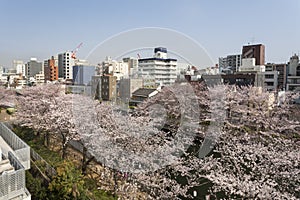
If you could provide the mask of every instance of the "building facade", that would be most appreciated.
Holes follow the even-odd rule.
[[[35,83],[38,84],[44,84],[45,82],[45,78],[44,73],[39,73],[35,75],[34,80],[35,78]]]
[[[147,81],[146,79],[155,80],[156,85],[169,85],[174,84],[177,78],[176,72],[177,70],[177,59],[167,58],[167,49],[162,47],[158,47],[154,49],[154,56],[151,58],[146,58],[140,59],[138,60],[139,64],[139,73],[141,77]]]
[[[57,57],[52,56],[51,59],[45,60],[44,63],[44,70],[45,82],[50,81],[54,81],[58,80],[58,61]]]
[[[20,75],[25,76],[26,72],[25,74],[25,63],[24,65],[23,61],[19,60],[13,60],[13,69],[16,69],[16,73],[18,74],[22,74]]]
[[[287,83],[286,90],[289,91],[300,91],[300,69],[299,56],[295,54],[291,57],[289,62],[288,65],[288,70]]]
[[[262,44],[258,44],[254,45],[246,45],[242,47],[242,59],[247,58],[255,58],[255,65],[265,65],[265,46]]]
[[[129,77],[131,77],[136,78],[138,75],[138,59],[133,57],[126,57],[128,58],[123,58],[123,62],[128,64],[128,69]]]
[[[223,72],[230,74],[230,73],[234,73],[240,70],[239,69],[239,68],[242,64],[242,55],[240,54],[237,54],[233,55],[229,55],[226,57],[220,57],[219,60],[219,69]]]
[[[129,62],[119,61],[114,60],[110,57],[106,57],[105,61],[103,61],[99,67],[98,72],[99,75],[109,75],[117,77],[117,80],[119,80],[122,78],[128,78],[129,76]]]
[[[38,62],[36,58],[31,58],[30,61],[25,64],[25,75],[27,79],[31,77],[35,77],[35,75],[40,73],[44,71],[43,70],[42,63],[40,62]]]
[[[118,97],[120,98],[121,102],[126,103],[128,103],[131,97],[133,92],[140,88],[143,88],[143,80],[141,79],[130,78],[128,79],[121,79],[119,83]]]
[[[95,74],[96,67],[94,66],[76,65],[74,66],[73,67],[73,83],[76,85],[91,85],[92,76],[96,75]]]
[[[75,64],[75,60],[76,59],[72,58],[72,52],[68,51],[60,54],[58,54],[58,77],[61,78],[65,79],[70,80],[73,78],[73,67]]]
[[[269,65],[264,66],[266,67],[265,70],[264,74],[265,88],[268,91],[278,91],[278,71],[274,69],[272,65],[271,66]]]
[[[91,94],[92,98],[97,99],[101,99],[101,77],[103,76],[96,75],[94,76],[92,76],[91,85]]]
[[[108,75],[106,76],[101,76],[101,99],[105,101],[109,101],[116,100],[117,94],[117,77]]]
[[[272,71],[276,71],[277,73],[278,78],[277,79],[277,89],[278,91],[282,91],[286,90],[287,76],[287,64],[284,63],[280,64],[271,63],[267,63],[266,66],[266,72],[268,68],[269,69],[272,69]]]

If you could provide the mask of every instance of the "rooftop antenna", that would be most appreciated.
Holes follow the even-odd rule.
[[[251,43],[254,44],[255,40],[255,39],[254,35],[251,39]]]
[[[253,44],[254,44],[255,40],[255,37],[254,36],[250,38],[250,41],[248,41],[248,45]]]

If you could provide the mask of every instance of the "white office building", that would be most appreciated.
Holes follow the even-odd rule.
[[[100,66],[100,73],[98,68],[98,73],[101,75],[111,75],[117,77],[117,80],[119,80],[122,78],[128,78],[129,76],[129,67],[128,62],[120,61],[113,60],[111,57],[106,57],[105,61],[102,62]]]
[[[177,70],[177,59],[168,58],[167,55],[167,49],[162,47],[158,47],[154,49],[154,56],[151,58],[146,58],[140,59],[138,60],[139,64],[139,73],[141,77],[146,81],[144,81],[145,85],[147,83],[147,79],[151,80],[155,80],[155,84],[158,85],[170,85],[175,83],[177,76],[176,74]]]
[[[126,57],[128,58],[123,58],[123,62],[128,64],[128,68],[129,74],[130,77],[135,78],[138,76],[138,59],[133,57]]]
[[[231,74],[232,73],[238,72],[240,67],[242,64],[242,55],[240,54],[237,54],[233,55],[229,55],[225,57],[220,57],[219,60],[219,68],[222,72]]]
[[[73,78],[73,67],[75,64],[75,59],[70,56],[72,56],[72,52],[68,51],[60,54],[58,54],[58,63],[59,75],[58,73],[59,78],[62,78],[70,80]]]
[[[22,74],[20,75],[25,76],[26,73],[25,70],[26,72],[25,67],[25,63],[24,65],[23,61],[19,60],[13,60],[13,69],[16,69],[16,73],[18,74]]]
[[[240,72],[265,72],[265,65],[256,65],[255,62],[255,58],[245,58],[243,59],[242,60],[242,66],[240,66],[239,71]]]
[[[265,89],[269,91],[277,91],[278,87],[278,77],[279,73],[278,71],[273,69],[273,66],[266,66],[264,74],[265,84]]]

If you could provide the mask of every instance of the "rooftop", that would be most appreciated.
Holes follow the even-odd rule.
[[[147,97],[152,93],[156,91],[156,89],[144,88],[141,88],[137,89],[137,90],[133,92],[132,96],[138,96]]]

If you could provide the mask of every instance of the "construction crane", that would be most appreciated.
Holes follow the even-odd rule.
[[[81,46],[83,45],[82,41],[73,51],[72,49],[72,53],[71,57],[74,59],[76,59],[76,54]]]

